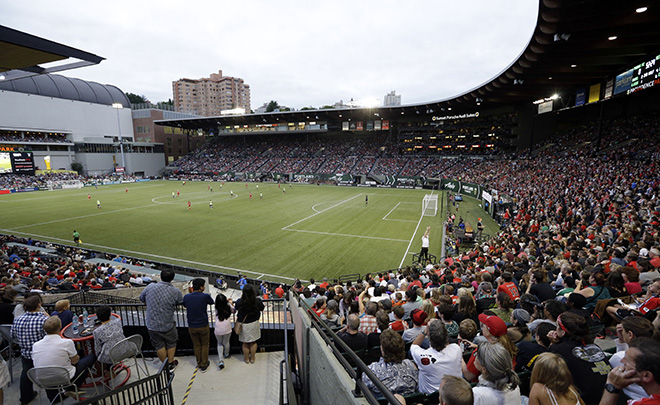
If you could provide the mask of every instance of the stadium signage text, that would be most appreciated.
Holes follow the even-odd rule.
[[[474,112],[476,113],[470,113],[457,115],[447,116],[434,116],[432,117],[432,121],[436,121],[453,120],[458,119],[475,118],[479,117],[479,112]]]

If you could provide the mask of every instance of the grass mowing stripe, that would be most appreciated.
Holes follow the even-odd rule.
[[[282,230],[289,230],[286,228],[288,228],[297,224],[313,217],[319,214],[336,207],[340,205],[350,201],[362,195],[362,193],[348,199],[341,201],[338,203],[332,206],[317,212],[307,217],[293,223],[282,228]]]
[[[112,251],[134,254],[142,256],[146,256],[191,264],[199,265],[226,270],[231,270],[240,273],[245,273],[266,275],[270,277],[285,279],[290,280],[296,280],[293,278],[247,270],[223,266],[181,259],[158,255],[143,252],[139,252],[117,248],[86,243],[79,246],[84,249],[87,246],[99,248],[99,250]],[[43,235],[39,235],[17,231],[17,233],[10,229],[0,229],[0,230],[9,234],[14,233],[38,238],[45,241],[50,240],[66,243],[70,241],[62,239]]]

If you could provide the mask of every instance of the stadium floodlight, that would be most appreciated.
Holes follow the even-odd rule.
[[[615,36],[611,36],[607,38],[609,39],[607,40],[613,41],[611,40],[615,40],[619,37]]]
[[[641,7],[636,9],[636,13],[642,13],[646,11],[647,11],[648,8],[646,7]]]
[[[555,100],[561,97],[557,94],[554,94],[550,97],[548,97],[552,100]]]
[[[124,172],[126,171],[125,158],[123,146],[123,139],[121,135],[120,117],[119,112],[120,109],[123,109],[123,105],[120,103],[112,103],[112,108],[116,109],[117,115],[118,129],[118,133],[120,145],[120,150],[122,162],[122,167],[124,168]]]

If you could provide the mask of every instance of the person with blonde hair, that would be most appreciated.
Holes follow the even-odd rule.
[[[535,362],[531,377],[530,388],[529,405],[573,405],[584,404],[573,383],[573,377],[566,363],[561,356],[548,352],[540,354]]]

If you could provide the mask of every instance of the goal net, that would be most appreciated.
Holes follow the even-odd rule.
[[[423,197],[422,210],[423,216],[436,216],[438,208],[438,195],[428,195],[428,194]]]

